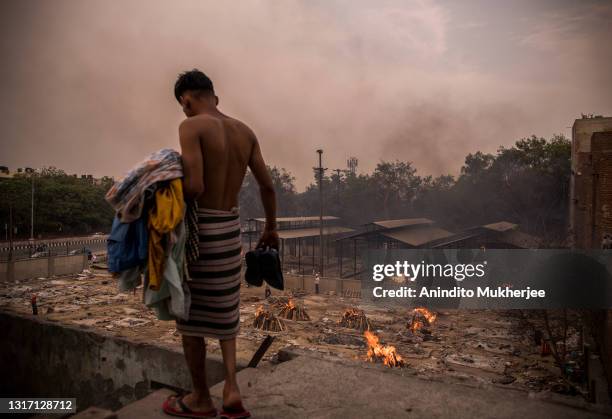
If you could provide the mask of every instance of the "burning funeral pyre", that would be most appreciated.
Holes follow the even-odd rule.
[[[412,310],[412,317],[408,323],[407,327],[414,333],[420,330],[425,326],[431,326],[435,322],[436,318],[436,314],[430,311],[425,308],[420,307]]]
[[[282,305],[279,313],[279,317],[291,320],[305,321],[309,321],[310,318],[305,309],[302,305],[296,305],[293,299],[289,299],[287,303]]]
[[[363,310],[355,309],[357,308],[350,307],[344,311],[342,318],[339,323],[341,326],[349,328],[356,329],[362,332],[371,329],[371,325],[365,314]]]
[[[285,327],[281,319],[277,318],[275,314],[267,310],[262,306],[259,306],[256,311],[255,318],[252,327],[267,331],[277,332],[285,330]]]
[[[373,363],[382,361],[385,366],[390,367],[403,367],[406,365],[401,356],[397,352],[396,347],[389,345],[382,345],[379,341],[378,336],[368,330],[363,333],[368,345],[368,350],[366,360]]]

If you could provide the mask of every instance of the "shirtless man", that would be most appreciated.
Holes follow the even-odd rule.
[[[259,184],[262,201],[266,216],[266,226],[258,244],[278,248],[278,236],[276,232],[276,204],[273,183],[263,158],[256,136],[250,128],[239,120],[229,117],[218,110],[218,98],[215,94],[211,80],[197,69],[180,74],[175,86],[175,96],[187,117],[180,125],[179,134],[184,170],[184,192],[186,199],[196,199],[199,207],[213,210],[228,211],[239,206],[238,196],[248,167]],[[192,377],[193,392],[181,398],[170,398],[163,408],[168,414],[179,413],[183,415],[193,412],[201,418],[203,412],[209,412],[212,417],[216,414],[206,381],[205,364],[206,347],[204,337],[183,334],[182,339],[185,356]],[[220,417],[237,418],[248,417],[248,412],[242,408],[240,393],[236,378],[236,338],[220,340],[225,370],[225,384],[223,392],[223,410]]]

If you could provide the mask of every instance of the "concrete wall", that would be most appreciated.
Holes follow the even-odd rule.
[[[177,388],[191,389],[190,377],[181,351],[135,342],[75,326],[57,324],[31,316],[0,312],[0,329],[3,333],[0,349],[0,363],[2,370],[0,377],[0,393],[5,397],[17,396],[46,397],[76,397],[78,410],[94,405],[114,410],[130,402],[143,397],[160,384]],[[208,381],[211,386],[223,380],[223,365],[220,357],[208,355],[206,363]]]
[[[86,253],[81,255],[65,256],[54,256],[46,258],[35,258],[18,260],[10,262],[0,262],[0,282],[11,282],[17,280],[22,280],[41,277],[49,277],[55,275],[63,275],[79,273],[88,266]]]
[[[334,292],[338,295],[348,292],[354,294],[361,292],[361,280],[356,280],[333,278],[324,278],[326,277],[320,279],[320,292],[323,293]],[[315,291],[314,277],[310,275],[297,275],[284,273],[285,289],[292,290],[303,290],[314,293]]]

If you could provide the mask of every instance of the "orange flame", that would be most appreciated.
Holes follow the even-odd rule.
[[[415,332],[423,327],[423,323],[420,321],[416,320],[412,322],[412,323],[410,326],[410,330],[413,332]]]
[[[428,323],[431,324],[436,321],[437,316],[436,314],[422,307],[418,307],[420,308],[416,308],[412,311],[419,313],[424,316]]]
[[[265,306],[261,305],[257,307],[255,314],[256,317],[259,317],[264,311],[264,307]]]
[[[293,299],[289,299],[287,303],[287,307],[291,310],[295,309],[295,305]]]
[[[397,352],[396,347],[389,345],[384,345],[380,344],[378,336],[367,330],[363,333],[368,345],[368,350],[366,360],[370,362],[375,362],[378,360],[382,360],[383,364],[388,367],[400,367],[404,365],[404,362],[402,358]]]
[[[425,325],[424,322],[425,320],[429,326],[436,320],[437,316],[436,314],[422,307],[417,308],[413,309],[413,314],[412,319],[407,327],[414,333],[419,330]],[[417,317],[418,314],[421,317]]]

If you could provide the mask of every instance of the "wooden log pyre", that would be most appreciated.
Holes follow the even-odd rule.
[[[275,332],[286,330],[285,329],[284,323],[273,313],[268,310],[265,310],[263,306],[259,306],[256,312],[255,317],[253,324],[253,327],[258,329]]]
[[[279,314],[280,317],[291,320],[304,321],[309,321],[310,318],[303,305],[296,305],[293,300],[294,299],[289,299],[288,303],[281,307]]]
[[[362,332],[366,330],[371,330],[371,323],[367,318],[363,310],[355,309],[357,308],[350,307],[344,311],[342,318],[339,323],[341,326],[349,328],[356,329]]]

